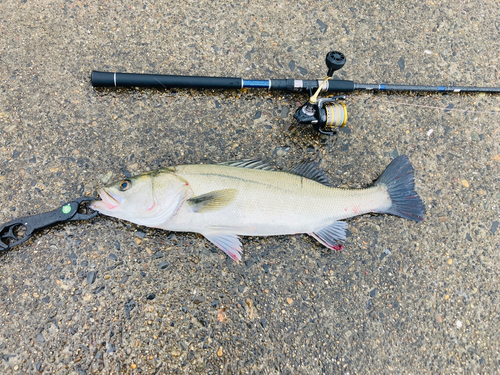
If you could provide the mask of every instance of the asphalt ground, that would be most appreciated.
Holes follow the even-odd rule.
[[[499,369],[499,177],[500,97],[487,94],[434,94],[356,93],[348,97],[349,125],[333,137],[321,137],[309,127],[296,126],[292,116],[297,106],[308,98],[305,94],[256,91],[97,89],[90,85],[91,70],[238,77],[258,79],[279,78],[317,79],[325,76],[324,55],[334,48],[347,56],[347,64],[335,77],[363,83],[499,86],[499,3],[495,1],[354,1],[346,2],[292,1],[265,2],[187,1],[176,3],[125,0],[120,2],[1,0],[0,11],[0,222],[52,210],[75,197],[95,195],[97,186],[124,176],[169,165],[261,158],[284,170],[309,157],[319,160],[336,185],[357,188],[372,183],[396,155],[408,154],[416,170],[416,188],[426,205],[426,218],[421,224],[386,215],[366,215],[348,220],[350,235],[342,252],[329,251],[307,235],[243,238],[244,257],[238,265],[199,235],[148,229],[106,217],[59,225],[39,232],[32,239],[0,256],[0,351],[2,374],[185,374],[494,373]]]

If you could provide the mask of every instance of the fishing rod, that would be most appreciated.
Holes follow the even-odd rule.
[[[412,85],[372,84],[356,83],[349,80],[341,80],[333,79],[334,73],[342,68],[346,62],[346,57],[342,52],[332,51],[326,55],[326,63],[328,70],[327,76],[322,80],[277,79],[259,80],[248,80],[240,78],[143,74],[91,71],[91,82],[94,87],[134,87],[167,89],[176,88],[199,89],[262,89],[288,91],[305,91],[310,93],[310,99],[295,111],[294,117],[299,124],[311,125],[320,133],[330,135],[334,134],[336,129],[345,126],[347,119],[347,109],[344,102],[347,96],[319,97],[321,92],[332,93],[348,93],[356,91],[389,91],[404,92],[415,91],[419,92],[454,93],[466,92],[479,93],[500,93],[500,87],[446,86]]]

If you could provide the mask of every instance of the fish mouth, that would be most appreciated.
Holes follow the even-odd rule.
[[[102,188],[99,191],[99,196],[101,197],[102,201],[106,207],[110,210],[111,210],[119,206],[124,200],[124,198],[117,195],[111,194],[113,193],[108,192]]]

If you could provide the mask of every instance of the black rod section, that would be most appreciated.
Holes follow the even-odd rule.
[[[327,91],[326,89],[327,92],[344,93],[353,92],[355,89],[355,85],[356,85],[353,81],[343,80],[338,80],[332,79],[334,80],[328,80],[327,85],[328,83]]]
[[[158,88],[189,88],[196,89],[200,88],[213,89],[242,89],[242,80],[238,78],[212,77],[184,76],[145,74],[123,73],[102,72],[92,71],[91,78],[92,85],[95,87],[135,87]]]

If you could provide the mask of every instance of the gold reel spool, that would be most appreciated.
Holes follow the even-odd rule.
[[[345,126],[348,117],[347,112],[347,108],[343,102],[328,102],[323,104],[324,108],[326,112],[326,121],[325,125],[323,129],[325,131],[333,131],[337,127],[341,128]]]

